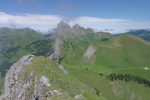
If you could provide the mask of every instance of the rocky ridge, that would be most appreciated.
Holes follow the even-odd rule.
[[[20,74],[23,68],[24,68],[28,65],[31,64],[33,56],[34,55],[28,55],[23,57],[19,60],[19,61],[12,65],[12,66],[6,74],[5,80],[5,84],[3,85],[5,85],[4,92],[4,97],[6,100],[10,100],[14,99],[19,100],[23,94],[23,92],[27,91],[26,90],[26,86],[27,88],[30,83],[29,81],[28,83],[23,85],[19,83]]]
[[[22,75],[23,71],[24,67],[25,68],[32,63],[33,55],[28,55],[24,56],[17,62],[13,65],[7,73],[5,79],[5,84],[4,95],[0,99],[5,100],[42,100],[44,99],[49,100],[52,96],[53,95],[61,95],[63,94],[56,90],[50,90],[51,83],[50,83],[49,79],[45,76],[38,77],[36,76],[34,71],[32,71],[27,75]]]
[[[25,69],[29,66],[28,65],[32,64],[33,58],[34,60],[34,55],[29,55],[31,54],[24,56],[18,61],[15,64],[14,63],[6,74],[5,80],[4,95],[0,97],[0,100],[49,100],[54,96],[62,96],[65,94],[62,92],[60,92],[60,90],[51,89],[52,84],[49,79],[45,76],[40,75],[40,76],[37,75],[34,70],[31,70],[31,71],[24,74]],[[64,67],[64,66],[59,64],[56,62],[58,64],[58,68],[66,75],[68,72]]]

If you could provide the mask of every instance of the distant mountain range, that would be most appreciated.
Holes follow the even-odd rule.
[[[148,41],[150,41],[150,30],[140,29],[142,30],[135,30],[129,31],[129,34],[132,34],[139,37],[144,39]]]

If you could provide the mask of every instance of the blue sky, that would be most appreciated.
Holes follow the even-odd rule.
[[[69,23],[72,24],[77,23],[84,27],[92,27],[96,29],[97,30],[103,30],[107,29],[114,30],[119,32],[131,29],[138,29],[142,28],[149,29],[150,27],[150,15],[149,11],[150,7],[150,0],[1,0],[0,3],[0,26],[23,27],[29,27],[33,28],[37,30],[46,31],[50,28],[56,27],[56,24],[61,20],[66,19],[70,21]]]

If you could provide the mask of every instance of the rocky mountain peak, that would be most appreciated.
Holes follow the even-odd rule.
[[[57,25],[57,28],[72,28],[68,25],[70,24],[65,23],[64,21],[60,21]]]
[[[75,24],[72,28],[72,29],[76,34],[80,35],[84,35],[85,31],[84,33],[85,29],[86,28],[81,27],[79,24]]]
[[[76,29],[82,29],[80,28],[85,29],[78,24],[76,24],[71,28]]]
[[[60,37],[58,38],[62,37],[65,38],[63,37],[68,37],[66,36],[72,32],[72,31],[71,27],[66,23],[64,21],[60,21],[62,22],[58,23],[57,27],[54,29],[54,36],[56,37]]]

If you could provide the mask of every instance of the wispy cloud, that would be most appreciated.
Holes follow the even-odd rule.
[[[83,25],[88,25],[95,24],[93,25],[106,24],[113,24],[119,22],[124,22],[131,21],[131,20],[117,19],[108,19],[100,18],[92,17],[84,16],[80,16],[82,17],[75,18],[73,21],[73,22],[82,24]]]
[[[6,26],[11,27],[21,28],[24,27],[29,27],[38,30],[46,32],[47,31],[52,28],[56,27],[56,25],[62,20],[66,18],[56,15],[47,15],[29,14],[25,14],[15,15],[9,14],[2,12],[0,12],[0,27]],[[77,23],[84,27],[90,27],[96,29],[94,30],[103,31],[107,31],[113,33],[118,33],[125,32],[131,29],[150,29],[150,22],[142,22],[130,20],[118,19],[108,19],[92,17],[84,16],[79,16],[81,17],[77,17],[70,20],[69,24],[72,25]]]
[[[99,31],[107,31],[113,33],[118,33],[125,32],[131,29],[150,29],[150,22],[143,22],[130,20],[120,19],[106,19],[102,18],[90,17],[86,16],[82,16],[77,18],[76,18],[71,21],[71,24],[75,24],[76,23],[81,25],[82,26],[87,27],[91,27]]]

